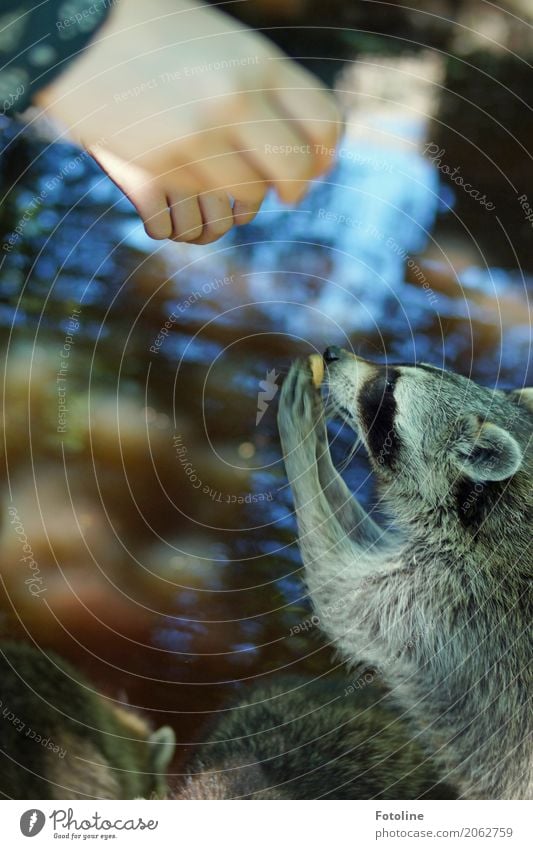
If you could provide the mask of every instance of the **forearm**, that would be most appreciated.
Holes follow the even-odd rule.
[[[317,443],[317,463],[320,486],[324,493],[333,514],[346,535],[353,541],[358,543],[364,551],[386,542],[386,532],[381,529],[352,494],[332,463],[328,443],[324,440]]]
[[[328,448],[324,438],[323,412],[319,396],[311,384],[307,364],[298,362],[291,369],[284,383],[280,400],[278,420],[285,466],[295,506],[299,532],[299,544],[306,571],[306,581],[317,606],[326,606],[352,588],[358,580],[368,575],[372,568],[372,558],[368,552],[369,545],[351,539],[340,521],[320,480],[317,452]],[[366,514],[354,507],[356,519],[364,521]]]

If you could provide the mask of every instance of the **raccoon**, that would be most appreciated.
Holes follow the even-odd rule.
[[[175,737],[171,728],[163,727],[154,732],[139,715],[116,706],[95,692],[76,670],[52,652],[43,652],[27,644],[6,641],[0,643],[0,792],[7,799],[129,799],[139,797],[163,797],[166,792],[165,771],[174,754]]]
[[[188,777],[176,797],[182,799],[278,799],[294,800],[317,799],[456,799],[456,790],[439,779],[437,768],[417,742],[410,739],[405,723],[383,704],[384,692],[373,680],[373,673],[363,671],[348,688],[340,681],[317,682],[313,680],[289,678],[274,684],[251,687],[248,695],[242,697],[213,728],[188,766]]]
[[[531,677],[531,575],[533,390],[503,392],[481,387],[468,378],[428,365],[378,365],[334,346],[326,349],[324,386],[330,405],[353,429],[364,446],[377,479],[381,500],[395,519],[385,527],[373,519],[353,497],[332,463],[327,439],[325,407],[306,360],[294,363],[281,391],[278,420],[286,468],[294,499],[307,586],[321,625],[343,657],[350,662],[363,661],[376,667],[427,749],[437,760],[442,778],[458,787],[461,799],[531,799],[533,787],[530,715]]]
[[[178,792],[169,793],[164,774],[174,752],[174,732],[166,726],[153,733],[139,715],[115,707],[81,679],[79,673],[53,653],[43,653],[25,644],[0,642],[0,791],[4,797],[18,799],[101,799],[154,798],[195,799],[385,799],[456,798],[455,789],[440,780],[436,768],[417,743],[409,739],[404,725],[383,703],[383,690],[373,683],[374,674],[361,672],[357,681],[346,688],[341,681],[321,683],[296,678],[253,688],[231,706],[222,720],[215,725],[189,765],[188,775]]]

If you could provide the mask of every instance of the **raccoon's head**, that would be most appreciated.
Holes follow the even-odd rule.
[[[531,438],[533,427],[533,391],[528,389],[509,393],[484,388],[467,378],[429,365],[375,364],[336,347],[329,347],[324,354],[327,371],[327,387],[334,406],[359,435],[367,450],[374,470],[387,487],[387,493],[393,501],[410,499],[413,506],[453,505],[463,523],[482,518],[495,495],[504,491],[509,481],[519,477],[531,490]]]

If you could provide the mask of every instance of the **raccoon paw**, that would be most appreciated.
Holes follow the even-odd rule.
[[[317,440],[323,431],[324,424],[324,413],[320,394],[313,382],[313,376],[309,359],[300,359],[293,364],[283,384],[280,398],[278,416],[278,425],[285,452],[299,448],[307,448],[313,451]]]

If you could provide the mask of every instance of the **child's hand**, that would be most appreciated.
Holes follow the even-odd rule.
[[[199,194],[183,191],[170,182],[167,187],[148,172],[119,158],[109,151],[99,147],[91,151],[94,158],[102,168],[132,202],[143,220],[147,234],[155,239],[171,238],[177,241],[184,241],[204,244],[214,241],[222,236],[236,223],[245,223],[234,220],[235,215],[228,192],[222,191],[203,192]],[[255,213],[245,216],[250,221]]]
[[[269,41],[210,6],[190,0],[121,0],[84,55],[38,95],[38,102],[67,125],[70,135],[94,153],[101,166],[132,200],[143,219],[148,233],[153,237],[206,242],[220,237],[234,224],[246,223],[255,215],[269,186],[273,186],[283,201],[296,202],[306,190],[308,180],[324,172],[333,160],[332,151],[338,139],[340,118],[335,101],[319,81],[286,57]]]

